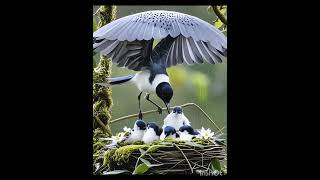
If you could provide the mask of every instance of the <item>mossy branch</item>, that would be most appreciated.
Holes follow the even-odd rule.
[[[93,127],[95,128],[99,127],[97,125],[101,126],[104,132],[108,136],[112,136],[111,130],[109,126],[109,122],[111,118],[111,108],[113,104],[111,94],[112,92],[110,88],[100,87],[93,85],[93,114],[94,112],[93,119]],[[107,77],[108,79],[111,75],[111,67],[112,65],[111,60],[103,56],[100,56],[100,61],[97,67],[93,70],[93,74],[94,82],[104,82]],[[109,23],[115,19],[116,11],[116,6],[101,6],[98,10],[97,18],[100,20],[97,26],[98,29],[103,26]]]
[[[227,25],[227,19],[221,12],[218,8],[217,6],[212,6],[212,8],[214,12],[218,17],[221,21],[223,23],[226,25]]]
[[[220,131],[222,130],[217,126],[217,125],[203,109],[198,105],[194,103],[187,103],[179,106],[184,107],[193,106],[195,107],[201,111],[210,122],[212,122],[215,127]],[[112,120],[109,122],[110,124],[113,123],[127,119],[134,118],[134,117],[138,117],[139,116],[138,112],[137,114],[133,114],[122,117]],[[143,115],[155,113],[158,113],[158,110],[152,110],[148,111],[142,112]],[[162,110],[166,110],[166,108],[162,108]],[[170,107],[170,109],[172,109],[175,107]]]
[[[96,116],[94,118],[97,122],[102,128],[103,132],[107,134],[112,134],[110,127],[105,125],[99,118],[100,117]]]

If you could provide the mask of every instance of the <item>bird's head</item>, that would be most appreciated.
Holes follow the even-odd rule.
[[[181,107],[180,106],[176,106],[175,108],[174,106],[173,113],[179,114],[183,114],[181,113],[183,112]]]
[[[149,122],[151,123],[147,123],[147,129],[153,129],[158,136],[160,136],[159,132],[159,128],[157,124],[154,122]]]
[[[159,98],[164,102],[167,109],[169,115],[170,111],[169,109],[170,107],[170,101],[173,95],[173,90],[169,83],[165,82],[163,82],[159,84],[156,88],[156,93]]]
[[[138,120],[135,122],[134,129],[139,130],[145,130],[146,129],[146,125],[144,121],[140,120]]]
[[[168,135],[172,135],[176,134],[176,132],[175,128],[174,128],[171,126],[166,126],[164,129],[165,138],[166,137],[170,136]]]
[[[183,127],[182,125],[179,129],[180,133],[181,132],[187,131],[189,133],[187,134],[195,135],[198,133],[195,131],[194,130],[191,126],[185,125]]]

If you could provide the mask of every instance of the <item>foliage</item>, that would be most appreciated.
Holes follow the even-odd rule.
[[[217,17],[216,18],[213,22],[214,26],[223,31],[224,32],[228,31],[227,30],[227,24],[224,22],[222,21],[226,21],[225,18],[226,20],[227,12],[227,6],[209,6],[207,9],[208,13],[215,13]],[[224,16],[219,18],[219,14],[220,16]]]

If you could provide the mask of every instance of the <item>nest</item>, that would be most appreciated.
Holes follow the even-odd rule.
[[[110,146],[110,142],[102,140],[106,138],[106,136],[100,129],[94,130],[93,147],[94,153],[93,158],[94,162],[93,171],[95,175],[114,174],[145,174],[149,175],[153,174],[182,175],[202,175],[206,176],[210,175],[214,175],[214,176],[227,174],[227,167],[220,164],[222,163],[226,163],[227,157],[226,146],[217,135],[208,139],[204,138],[196,138],[191,141],[181,141],[170,139],[160,140],[156,141],[149,145],[139,141],[132,144],[126,144],[122,142]],[[188,103],[180,106],[183,107],[193,106],[200,110],[211,123],[221,132],[223,128],[221,130],[214,122],[199,106],[194,103]],[[133,114],[113,120],[109,123],[117,122],[126,119],[139,116],[137,114]],[[150,111],[144,112],[144,114],[157,113],[157,110],[152,110]]]
[[[211,141],[193,141],[191,142],[170,140],[156,142],[150,145],[141,144],[137,143],[133,145],[120,145],[119,147],[105,148],[101,154],[103,159],[101,167],[97,169],[95,174],[115,174],[119,173],[132,174],[145,174],[149,175],[154,174],[168,174],[191,175],[195,174],[210,175],[219,175],[214,172],[213,163],[217,163],[226,160],[226,146],[222,144],[218,144]],[[220,175],[225,173],[227,172],[219,171]]]

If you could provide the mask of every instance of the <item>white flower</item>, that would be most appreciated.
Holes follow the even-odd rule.
[[[112,138],[102,138],[100,139],[112,141],[111,143],[106,146],[108,147],[110,147],[108,148],[116,146],[118,143],[119,142],[123,142],[121,141],[125,140],[126,137],[124,132],[120,132],[122,133],[119,133],[115,136],[110,137]]]
[[[208,139],[210,138],[211,140],[214,136],[214,132],[211,132],[211,129],[209,128],[206,130],[202,127],[199,133],[196,137],[202,139],[202,138],[207,140]]]
[[[130,133],[131,132],[131,128],[128,128],[126,125],[123,129],[125,133],[126,132]]]

